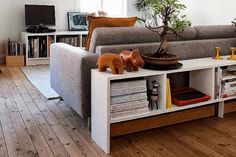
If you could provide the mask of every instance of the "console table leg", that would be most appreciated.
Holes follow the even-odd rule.
[[[224,102],[219,102],[218,107],[218,117],[223,118],[224,116]]]

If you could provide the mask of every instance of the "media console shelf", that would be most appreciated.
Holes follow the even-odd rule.
[[[91,134],[92,138],[106,153],[110,153],[110,125],[116,123],[132,120],[168,113],[179,111],[202,106],[217,103],[219,104],[218,111],[218,116],[223,118],[224,112],[224,101],[236,98],[236,96],[229,97],[225,98],[217,97],[216,94],[216,84],[218,77],[223,77],[215,74],[220,69],[218,68],[229,66],[236,65],[236,61],[227,60],[228,55],[222,60],[214,60],[211,58],[206,58],[186,60],[180,62],[184,65],[179,69],[175,70],[163,71],[157,71],[151,70],[141,69],[137,72],[126,72],[122,75],[113,75],[109,72],[105,72],[101,73],[97,69],[93,69],[91,72],[92,79],[91,77],[91,107],[92,116],[91,114],[92,123]],[[158,99],[159,109],[157,110],[147,111],[142,113],[130,114],[130,115],[113,118],[111,118],[110,107],[111,96],[110,91],[112,82],[121,80],[125,81],[127,79],[132,79],[135,78],[143,78],[148,81],[156,80],[159,85],[159,101]],[[173,107],[169,109],[166,109],[166,80],[169,74],[180,73],[183,72],[189,72],[189,86],[194,88],[210,96],[212,98],[207,101],[180,107],[173,105]]]
[[[25,44],[25,56],[26,66],[31,65],[49,64],[50,62],[50,45],[53,43],[59,42],[63,42],[74,46],[83,47],[84,36],[86,36],[88,32],[86,31],[56,31],[58,32],[46,33],[35,33],[21,32],[21,42]]]

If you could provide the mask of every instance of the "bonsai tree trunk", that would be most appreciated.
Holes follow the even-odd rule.
[[[167,53],[168,42],[167,37],[168,29],[168,24],[164,24],[167,25],[167,26],[164,26],[163,31],[161,35],[161,44],[160,44],[158,49],[155,53],[155,56],[160,57],[164,57]]]

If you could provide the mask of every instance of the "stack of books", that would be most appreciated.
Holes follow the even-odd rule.
[[[35,58],[44,57],[48,57],[48,56],[47,52],[50,47],[50,45],[54,42],[52,38],[53,37],[48,37],[48,38],[43,36],[41,37],[33,37],[29,38],[29,45],[28,54],[28,58]]]
[[[236,73],[235,75],[236,70],[235,66],[231,66],[223,68],[218,68],[218,70],[216,72],[216,91],[217,98],[225,98],[233,96],[236,96]]]
[[[222,81],[222,96],[220,97],[224,98],[232,96],[236,96],[236,79],[228,79],[230,80],[226,80]]]
[[[13,42],[9,40],[8,41],[7,47],[8,45],[7,50],[7,55],[9,56],[13,56],[24,55],[24,47],[23,43],[19,42]]]
[[[79,46],[79,37],[61,37],[57,39],[57,42],[60,42],[68,44],[73,46],[77,46],[75,47]]]
[[[113,82],[111,85],[111,102],[110,108],[111,114],[111,118],[116,118],[118,117],[127,116],[131,114],[135,114],[149,111],[148,107],[147,94],[146,80],[128,80],[130,81]]]

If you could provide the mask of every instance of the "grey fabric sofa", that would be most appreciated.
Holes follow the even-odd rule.
[[[150,53],[155,51],[160,41],[160,37],[143,27],[111,28],[97,28],[93,33],[89,52],[82,49],[61,43],[56,43],[51,46],[51,58],[50,62],[51,72],[51,86],[64,100],[70,106],[82,117],[86,118],[90,116],[91,102],[91,69],[96,68],[96,62],[99,54],[110,52],[117,53],[124,49],[137,48],[143,53]],[[230,53],[229,47],[236,47],[236,33],[234,28],[229,25],[222,25],[218,26],[197,26],[186,29],[182,38],[169,35],[169,52],[179,55],[181,59],[187,59],[207,57],[213,56],[215,52],[215,47],[217,46],[222,48],[222,56]]]

